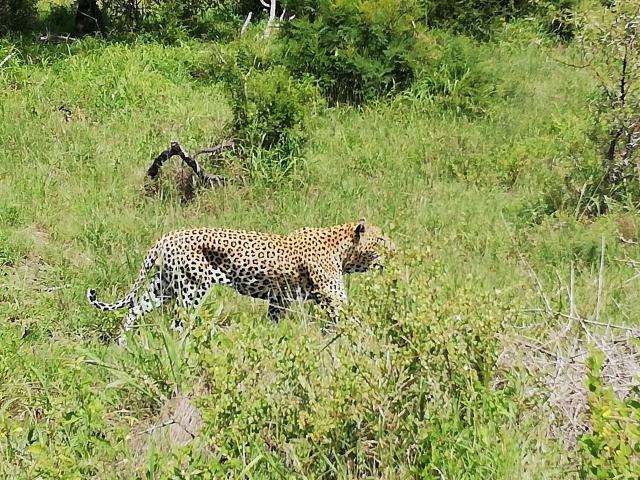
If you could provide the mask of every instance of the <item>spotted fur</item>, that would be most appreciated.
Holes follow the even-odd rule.
[[[209,289],[216,284],[229,285],[241,294],[269,301],[268,317],[276,321],[285,313],[292,301],[310,299],[332,310],[331,314],[335,317],[339,303],[348,301],[343,280],[343,274],[363,272],[380,263],[382,252],[396,249],[377,226],[366,226],[362,218],[359,222],[323,228],[302,228],[288,235],[276,235],[248,231],[212,228],[204,228],[176,231],[161,238],[149,251],[137,279],[130,291],[123,299],[110,304],[99,301],[94,289],[87,290],[87,297],[92,306],[103,311],[109,311],[125,307],[129,308],[123,323],[121,342],[125,332],[132,328],[138,317],[172,300],[186,309],[197,308]],[[138,298],[136,296],[154,266],[158,268],[145,291]]]

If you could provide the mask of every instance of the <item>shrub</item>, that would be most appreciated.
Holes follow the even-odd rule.
[[[490,34],[493,26],[500,20],[508,20],[529,15],[540,15],[550,22],[549,29],[553,31],[558,30],[559,35],[566,31],[566,25],[558,23],[566,11],[571,9],[576,2],[575,0],[469,0],[419,0],[428,26],[449,29],[459,32],[465,32],[478,37],[487,38]]]
[[[242,79],[236,86],[232,86],[232,106],[234,114],[234,131],[244,144],[252,148],[274,151],[280,156],[299,155],[305,139],[304,122],[307,102],[313,97],[313,87],[306,83],[294,80],[283,66],[278,66],[263,72],[255,71]]]
[[[484,112],[495,90],[495,80],[478,63],[478,48],[472,40],[467,37],[440,32],[436,34],[431,57],[419,70],[411,90],[412,96],[429,103],[434,103],[447,109],[466,114]]]
[[[3,0],[0,4],[0,36],[11,31],[21,30],[29,27],[34,20],[36,11],[36,0]]]
[[[321,334],[307,322],[285,320],[277,329],[266,323],[252,323],[253,327],[231,325],[211,336],[211,326],[206,321],[192,334],[201,355],[208,393],[200,402],[205,424],[202,439],[210,455],[198,458],[196,444],[188,462],[176,458],[176,468],[188,463],[193,472],[207,472],[215,479],[250,469],[255,478],[285,477],[334,478],[407,478],[411,470],[428,478],[433,469],[447,469],[448,454],[464,456],[479,476],[490,475],[481,458],[489,440],[474,437],[479,422],[488,425],[493,421],[478,413],[478,403],[500,401],[489,387],[498,352],[498,333],[508,316],[498,296],[457,286],[434,258],[410,253],[399,265],[388,264],[383,276],[370,275],[354,294],[361,300],[354,317],[343,318],[338,336]],[[495,419],[492,429],[505,419]],[[459,473],[471,467],[461,464]],[[459,442],[464,436],[472,441]]]
[[[603,386],[602,379],[602,368],[605,355],[601,352],[596,352],[587,361],[587,380],[589,412],[592,432],[584,435],[579,439],[584,457],[580,472],[582,478],[608,479],[610,478],[633,479],[640,478],[640,389],[636,386],[626,400],[619,400],[612,388]]]
[[[287,47],[287,63],[292,72],[299,74],[307,72],[315,76],[327,96],[333,101],[360,102],[409,86],[419,63],[419,36],[413,21],[418,11],[415,1],[397,0],[365,0],[358,2],[346,0],[319,0],[314,8],[307,7],[307,16],[284,24],[282,28]]]
[[[236,16],[237,10],[236,2],[229,0],[155,0],[151,2],[132,2],[128,0],[103,0],[103,7],[108,19],[108,27],[111,32],[135,32],[144,31],[154,33],[166,40],[172,41],[185,35],[189,35],[217,39],[227,39],[238,32],[240,23]]]
[[[309,113],[318,100],[317,88],[307,75],[295,80],[284,66],[278,64],[279,50],[269,42],[249,39],[242,39],[218,51],[214,68],[214,78],[223,82],[230,93],[233,116],[232,133],[240,142],[247,157],[247,167],[251,171],[261,170],[285,173],[295,165],[296,159],[300,157],[306,138],[305,127]]]
[[[576,17],[576,22],[581,29],[585,56],[584,66],[596,80],[599,87],[591,99],[590,104],[593,115],[592,139],[601,156],[598,162],[583,161],[577,164],[575,170],[567,180],[579,192],[577,209],[593,215],[606,213],[612,200],[634,206],[640,205],[640,175],[636,166],[640,156],[640,94],[637,87],[640,76],[640,12],[636,1],[620,0],[585,15]]]

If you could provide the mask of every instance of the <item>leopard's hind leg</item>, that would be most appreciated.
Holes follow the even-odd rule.
[[[226,274],[219,269],[215,268],[207,268],[203,272],[192,266],[191,268],[186,270],[186,274],[177,280],[176,285],[176,306],[184,308],[187,311],[194,311],[198,309],[208,292],[214,284],[231,286],[233,284]],[[180,320],[177,316],[172,323],[172,328],[178,330],[182,329]]]
[[[122,346],[126,345],[125,333],[133,328],[137,319],[156,308],[160,307],[176,296],[165,273],[157,272],[154,276],[152,282],[138,300],[134,299],[124,319],[121,332],[118,338],[118,343]]]

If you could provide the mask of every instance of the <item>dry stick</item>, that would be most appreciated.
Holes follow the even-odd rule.
[[[592,320],[587,319],[583,319],[584,322],[590,324],[601,326],[605,326],[609,329],[611,328],[623,330],[631,332],[636,335],[640,335],[640,329],[621,325],[613,324],[609,321],[608,323],[600,322]]]
[[[97,30],[100,30],[100,26],[97,18],[87,14],[88,13],[78,11],[81,15],[90,19],[94,21]]]
[[[505,338],[516,342],[522,345],[545,354],[546,355],[552,358],[557,359],[558,355],[551,351],[545,348],[541,345],[536,342],[529,341],[523,338],[515,337],[517,338],[510,338],[504,335],[500,335],[501,338]]]
[[[264,38],[268,38],[269,37],[271,33],[271,29],[276,16],[276,0],[271,0],[270,3],[270,8],[269,17],[264,33]]]
[[[575,277],[574,265],[572,261],[570,269],[570,280],[569,293],[570,315],[573,316],[577,316],[575,304],[574,275]]]
[[[37,291],[41,291],[43,292],[50,293],[69,288],[71,288],[72,284],[65,284],[60,286],[46,287],[42,287],[36,288]]]
[[[614,261],[626,264],[629,266],[634,267],[640,267],[640,261],[638,261],[631,259],[623,259],[615,258]]]
[[[10,60],[13,56],[13,54],[8,54],[0,63],[0,67],[1,67]]]
[[[560,338],[564,337],[570,329],[572,324],[573,320],[578,317],[575,304],[574,266],[571,262],[570,273],[569,286],[567,292],[569,303],[569,317],[567,322],[564,328],[558,333],[557,337]]]
[[[503,215],[502,218],[506,230],[511,240],[513,245],[516,247],[518,256],[522,263],[526,266],[529,271],[530,276],[532,276],[536,284],[539,293],[543,301],[547,313],[553,313],[549,300],[546,296],[540,279],[532,267],[517,247],[517,244],[513,235]]]
[[[39,37],[39,41],[46,43],[71,43],[77,40],[76,38],[70,36],[70,34],[65,36],[46,33],[48,34]]]
[[[319,353],[323,352],[325,350],[330,346],[336,341],[344,335],[344,330],[340,330],[334,337],[330,339],[330,341],[325,344],[319,351]]]
[[[156,178],[162,165],[170,158],[174,156],[180,156],[183,161],[192,169],[200,181],[205,184],[222,186],[226,184],[228,180],[224,176],[205,174],[196,160],[188,155],[183,149],[177,141],[171,141],[170,148],[160,153],[149,168],[147,174],[152,180]],[[218,146],[210,149],[201,150],[195,154],[208,153],[219,153],[227,146],[236,145],[232,142],[226,142]]]
[[[142,431],[137,433],[136,435],[141,435],[151,433],[156,430],[177,423],[174,419],[171,419],[166,421],[161,424],[155,425]]]
[[[224,149],[229,148],[235,148],[237,143],[233,140],[228,140],[214,147],[201,149],[196,151],[193,155],[193,159],[202,154],[213,154],[220,155]]]
[[[252,12],[250,11],[247,16],[243,24],[241,29],[240,34],[242,36],[247,28],[251,20],[252,16]]]
[[[640,334],[640,329],[638,328],[621,325],[610,323],[606,323],[579,317],[572,317],[572,316],[562,312],[553,312],[554,315],[588,324],[596,325],[601,326],[608,326],[611,328],[623,330],[632,332]]]
[[[597,296],[597,300],[595,314],[595,320],[598,321],[600,320],[601,307],[603,286],[604,268],[605,242],[604,234],[601,238],[601,248],[600,265],[598,279]],[[608,333],[609,328],[606,332]]]

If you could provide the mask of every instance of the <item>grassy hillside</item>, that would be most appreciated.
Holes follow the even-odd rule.
[[[576,475],[577,455],[549,433],[550,417],[540,414],[544,398],[531,395],[526,371],[516,364],[494,368],[505,339],[522,325],[538,325],[524,333],[539,339],[565,321],[525,311],[543,306],[532,268],[555,309],[564,310],[570,267],[575,267],[575,302],[585,315],[596,309],[596,283],[605,244],[600,319],[633,326],[639,310],[636,270],[620,259],[639,257],[638,245],[619,241],[619,236],[638,240],[638,219],[623,209],[593,221],[580,220],[564,203],[566,188],[563,179],[574,163],[596,155],[588,140],[587,99],[593,88],[587,76],[554,60],[569,55],[566,46],[543,43],[524,25],[506,26],[491,42],[470,47],[488,87],[471,110],[456,108],[456,102],[420,95],[419,87],[396,98],[360,109],[351,107],[319,109],[311,120],[304,162],[284,178],[260,178],[221,189],[201,190],[193,201],[182,202],[167,165],[161,195],[145,194],[145,172],[152,159],[174,139],[190,150],[220,142],[231,118],[225,91],[220,85],[189,74],[211,60],[211,45],[195,42],[166,46],[145,42],[117,43],[86,39],[67,46],[37,46],[25,40],[0,39],[0,58],[13,51],[15,57],[0,69],[0,320],[0,475],[10,478],[164,478],[168,477],[209,478],[570,478]],[[126,293],[148,248],[164,233],[186,226],[220,226],[284,233],[300,227],[352,222],[363,216],[384,228],[401,249],[383,273],[372,272],[347,279],[353,317],[344,319],[338,340],[321,332],[323,317],[305,309],[274,326],[265,317],[266,305],[215,288],[182,336],[167,329],[172,310],[147,316],[125,350],[102,338],[118,329],[122,313],[102,314],[90,308],[83,294],[91,286],[107,301]],[[204,416],[201,433],[185,448],[164,446],[143,430],[159,423],[168,398],[189,394]]]

